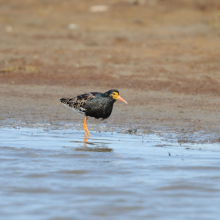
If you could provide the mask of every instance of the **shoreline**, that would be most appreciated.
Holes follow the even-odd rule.
[[[125,89],[120,89],[121,96],[130,104],[126,105],[117,101],[114,105],[113,112],[109,118],[103,121],[91,118],[88,121],[88,126],[91,131],[116,131],[122,133],[132,129],[131,134],[136,129],[138,133],[145,134],[153,133],[161,135],[170,139],[173,135],[181,142],[201,143],[216,142],[220,141],[219,136],[220,120],[218,116],[218,111],[220,108],[220,98],[207,95],[194,95],[175,94],[168,92],[160,92]],[[101,87],[97,88],[79,87],[74,88],[70,87],[40,85],[15,85],[1,84],[1,91],[0,103],[2,107],[0,125],[2,127],[7,127],[22,126],[26,127],[37,126],[41,127],[48,126],[59,129],[65,128],[73,126],[83,129],[83,117],[70,110],[59,103],[59,98],[63,96],[73,97],[84,92],[93,91],[106,91]]]

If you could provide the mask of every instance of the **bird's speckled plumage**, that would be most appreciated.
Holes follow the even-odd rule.
[[[62,103],[67,106],[81,114],[85,115],[83,116],[88,116],[93,117],[97,119],[101,118],[104,119],[108,118],[111,114],[113,107],[113,105],[116,100],[110,95],[114,92],[118,93],[119,95],[119,90],[110,90],[104,93],[92,92],[76,96],[77,97],[71,98],[62,98],[60,99],[61,103]]]

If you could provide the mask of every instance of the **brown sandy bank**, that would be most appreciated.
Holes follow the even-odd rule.
[[[110,118],[100,123],[93,119],[88,121],[89,129],[96,131],[115,130],[123,132],[129,129],[136,129],[140,132],[146,133],[155,132],[163,134],[168,133],[170,138],[174,133],[180,141],[218,141],[220,136],[219,132],[220,92],[220,1],[187,0],[179,1],[169,0],[161,1],[157,0],[145,1],[115,0],[109,2],[100,0],[48,1],[23,0],[19,1],[1,1],[0,10],[0,26],[1,30],[0,41],[0,126],[53,126],[59,128],[75,126],[82,129],[82,118],[60,105],[59,98],[66,96],[72,96],[91,91],[104,91],[114,88],[120,90],[122,97],[130,103],[126,105],[119,102],[115,103],[114,110]],[[107,4],[108,8],[107,12],[91,12],[91,5]]]
[[[130,129],[137,129],[139,133],[159,133],[170,137],[173,135],[178,138],[179,142],[190,141],[194,142],[207,141],[219,141],[220,117],[219,119],[220,102],[220,98],[207,95],[196,95],[174,94],[170,92],[160,92],[152,91],[148,92],[139,90],[127,89],[120,89],[121,96],[128,101],[128,105],[118,101],[114,104],[113,112],[109,119],[101,121],[92,118],[88,121],[88,125],[91,131],[114,131],[125,132]],[[57,128],[62,129],[74,127],[79,129],[83,129],[83,118],[59,103],[59,98],[64,97],[72,97],[78,94],[90,91],[105,91],[105,88],[97,87],[73,87],[33,85],[11,85],[1,84],[0,90],[1,94],[0,98],[1,112],[0,125],[3,126],[15,127],[24,126],[30,127],[35,126]]]

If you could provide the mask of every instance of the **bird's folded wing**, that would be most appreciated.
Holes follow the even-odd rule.
[[[88,93],[80,95],[77,96],[77,100],[87,100],[87,101],[92,99],[96,97],[96,96],[100,94],[101,93],[95,92],[91,92],[89,93]]]

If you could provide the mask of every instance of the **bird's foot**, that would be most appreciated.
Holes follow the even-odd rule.
[[[87,140],[88,138],[90,138],[85,135],[84,140],[84,147],[88,147],[86,146]]]

